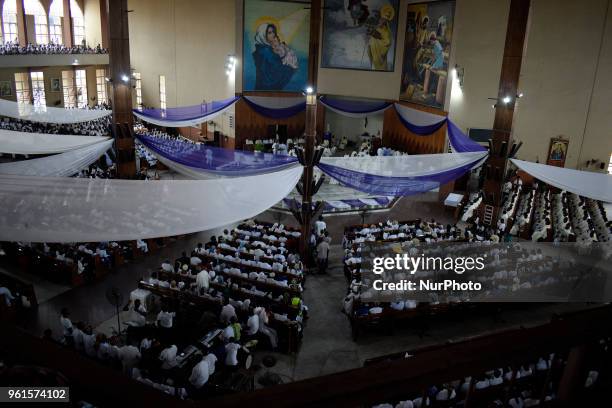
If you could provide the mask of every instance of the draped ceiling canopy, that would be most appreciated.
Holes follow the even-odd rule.
[[[515,159],[511,159],[512,163],[522,170],[545,183],[564,190],[589,198],[605,202],[612,203],[612,175],[577,170],[524,161]]]
[[[227,179],[199,180],[170,180],[148,181],[105,179],[60,178],[0,175],[0,241],[53,242],[93,242],[171,236],[213,229],[257,215],[280,201],[294,188],[302,173],[302,167],[295,166],[287,169],[268,174]]]
[[[133,112],[135,116],[145,121],[159,126],[168,127],[179,127],[196,126],[213,119],[231,107],[241,97],[233,97],[223,100],[210,102],[197,105],[163,109],[134,109]]]
[[[297,163],[297,158],[291,156],[226,149],[194,143],[179,139],[168,139],[144,135],[138,135],[138,140],[155,154],[160,160],[171,161],[194,170],[220,176],[241,176],[266,173],[275,171]]]
[[[403,196],[417,194],[431,190],[458,178],[467,172],[483,163],[487,156],[487,152],[469,152],[400,156],[374,156],[343,158],[322,158],[318,166],[323,172],[347,186],[363,192],[391,196]]]
[[[77,149],[88,146],[107,140],[108,137],[92,136],[48,134],[23,132],[0,129],[0,153],[19,154],[25,154],[29,155],[62,153],[71,150]]]
[[[0,99],[0,116],[4,116],[28,121],[49,123],[62,124],[78,123],[96,120],[113,114],[111,110],[93,109],[70,109],[51,107],[36,107],[30,104],[23,104],[11,101]]]
[[[114,140],[110,139],[87,146],[62,153],[41,158],[4,163],[0,163],[0,174],[59,177],[65,177],[72,176],[93,163],[112,146]]]

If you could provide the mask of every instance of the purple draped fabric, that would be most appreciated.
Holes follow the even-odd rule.
[[[431,175],[412,177],[388,177],[370,174],[351,170],[327,164],[319,163],[318,167],[326,174],[347,186],[366,193],[388,196],[406,196],[425,192],[436,188],[443,184],[447,183],[460,177],[482,160],[482,158],[458,168]]]
[[[261,174],[280,169],[297,162],[297,158],[291,156],[249,152],[237,150],[232,150],[192,143],[177,139],[168,139],[143,135],[137,135],[138,140],[145,146],[156,154],[160,155],[167,159],[180,164],[215,174],[236,176]]]
[[[487,149],[476,142],[472,140],[461,131],[452,121],[448,120],[448,128],[447,126],[449,140],[454,152],[458,153],[471,152],[486,151]]]

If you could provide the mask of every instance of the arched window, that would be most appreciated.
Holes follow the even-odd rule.
[[[16,0],[5,0],[2,12],[3,28],[3,38],[4,42],[17,42],[18,40],[17,20],[16,5]]]
[[[41,4],[38,0],[25,0],[24,3],[25,13],[28,15],[33,15],[35,24],[35,35],[37,44],[47,44],[49,41],[49,36],[48,29],[47,18],[45,10]]]
[[[62,27],[63,7],[62,0],[54,0],[51,4],[49,14],[49,32],[50,42],[54,44],[63,44]]]
[[[73,37],[74,45],[82,45],[85,40],[85,29],[83,12],[82,11],[76,0],[70,0],[70,7],[71,15],[73,23]]]

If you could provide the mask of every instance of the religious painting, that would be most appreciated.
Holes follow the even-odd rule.
[[[62,90],[61,86],[61,82],[59,78],[52,78],[51,81],[51,92],[61,92]]]
[[[12,89],[11,82],[9,81],[0,81],[0,96],[4,97],[5,96],[12,96]]]
[[[393,71],[394,67],[399,7],[399,0],[325,0],[324,7],[321,66],[325,68],[355,69],[373,71]]]
[[[308,77],[308,67],[310,12],[309,4],[278,1],[244,0],[243,64],[243,91],[274,91],[301,92],[306,88]]]
[[[454,17],[455,1],[438,1],[408,5],[404,57],[401,81],[400,99],[411,102],[426,105],[440,109],[444,108],[449,66],[449,57],[451,48]]]
[[[568,149],[569,141],[565,139],[559,138],[552,138],[550,144],[547,162],[548,165],[556,165],[554,166],[564,167]]]

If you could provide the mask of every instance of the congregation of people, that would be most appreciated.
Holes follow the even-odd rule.
[[[94,47],[84,44],[76,45],[69,47],[62,44],[56,44],[52,43],[44,44],[37,44],[29,43],[24,46],[15,41],[8,41],[0,44],[0,55],[16,55],[39,54],[51,55],[52,54],[107,54],[108,50],[104,48],[99,44]]]

